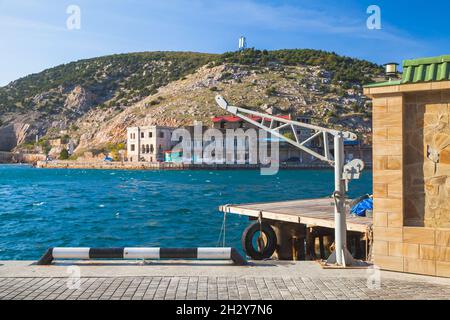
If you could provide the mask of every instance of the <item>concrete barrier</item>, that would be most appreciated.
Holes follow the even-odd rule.
[[[39,265],[50,265],[54,259],[143,259],[151,259],[155,260],[164,259],[194,259],[217,260],[232,260],[237,265],[243,265],[247,264],[246,259],[241,256],[235,248],[216,247],[208,248],[148,248],[140,247],[130,248],[126,247],[114,248],[100,248],[78,247],[69,247],[65,248],[59,247],[49,248],[45,254],[40,259],[37,263]]]

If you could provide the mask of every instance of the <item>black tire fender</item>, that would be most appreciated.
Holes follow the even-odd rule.
[[[251,258],[255,260],[261,260],[270,258],[276,250],[277,242],[277,238],[275,232],[271,226],[267,223],[263,222],[262,221],[261,226],[259,222],[253,222],[244,230],[241,241],[242,241],[242,246],[246,254]],[[265,235],[267,240],[267,244],[261,252],[253,247],[253,238],[255,234],[260,231]]]

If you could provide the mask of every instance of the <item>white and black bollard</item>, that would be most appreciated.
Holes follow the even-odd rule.
[[[94,259],[147,259],[151,260],[168,259],[194,259],[217,260],[232,260],[237,265],[246,265],[247,262],[235,248],[222,248],[218,247],[204,248],[141,248],[137,247],[133,248],[129,247],[117,248],[100,248],[78,247],[56,247],[54,248],[49,248],[36,264],[41,265],[50,265],[56,259],[79,259],[83,260]]]

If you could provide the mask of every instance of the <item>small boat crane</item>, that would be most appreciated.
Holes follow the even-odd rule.
[[[346,192],[348,189],[348,182],[353,179],[358,179],[364,167],[364,162],[359,159],[355,159],[345,164],[344,153],[344,139],[351,141],[357,140],[356,134],[346,131],[341,131],[295,121],[230,105],[222,96],[217,95],[215,99],[219,107],[255,126],[317,158],[328,163],[334,167],[334,180],[335,189],[332,195],[334,199],[335,241],[335,250],[327,260],[327,264],[335,264],[341,266],[348,266],[354,264],[355,260],[347,249],[346,241],[346,231],[347,233],[345,204]],[[323,138],[322,155],[308,147],[307,143],[319,137]],[[309,137],[301,141],[296,129],[297,127],[309,129],[313,132]],[[295,140],[291,139],[280,133],[280,129],[290,129]],[[330,154],[329,136],[332,136],[334,141],[334,153]],[[261,119],[257,121],[251,118],[252,115]]]

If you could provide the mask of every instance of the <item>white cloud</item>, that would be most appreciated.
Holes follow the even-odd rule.
[[[58,26],[54,25],[34,19],[16,17],[3,15],[0,15],[0,28],[4,29],[9,28],[15,30],[23,29],[27,29],[35,31],[55,32],[59,32],[67,30],[62,26]]]
[[[388,42],[400,43],[404,45],[418,45],[411,36],[384,22],[382,30],[368,30],[366,26],[368,15],[365,11],[358,12],[341,9],[338,3],[333,7],[326,7],[319,9],[310,8],[300,4],[296,5],[274,5],[253,0],[211,0],[207,1],[201,0],[175,0],[171,1],[152,2],[151,6],[158,12],[163,12],[164,16],[152,16],[152,26],[159,21],[164,24],[171,18],[181,24],[186,20],[201,21],[205,23],[205,28],[209,26],[228,27],[235,27],[243,29],[250,28],[261,30],[275,31],[311,35],[339,35],[359,39],[382,39]],[[128,16],[127,22],[149,24],[149,21],[134,19]],[[142,1],[134,1],[139,5]]]

